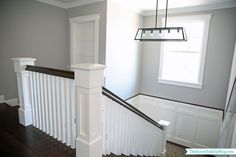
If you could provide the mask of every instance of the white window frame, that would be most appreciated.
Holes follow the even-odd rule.
[[[205,66],[206,55],[207,47],[208,36],[209,30],[210,20],[212,15],[210,14],[205,14],[201,15],[196,15],[178,16],[172,18],[180,18],[185,20],[194,18],[201,19],[205,21],[205,30],[203,39],[203,43],[202,47],[200,63],[199,76],[199,82],[197,83],[192,83],[177,81],[163,79],[161,78],[163,65],[164,49],[164,43],[161,43],[161,47],[159,65],[158,82],[159,83],[172,85],[188,87],[193,88],[197,88],[202,89],[203,85],[204,72]],[[164,17],[162,21],[161,19],[162,23],[164,21]]]

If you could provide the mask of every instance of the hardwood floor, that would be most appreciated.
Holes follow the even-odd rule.
[[[25,127],[18,123],[18,114],[17,107],[11,107],[6,104],[0,104],[0,157],[75,157],[75,150],[68,147],[49,136],[38,129],[37,129],[32,126]]]

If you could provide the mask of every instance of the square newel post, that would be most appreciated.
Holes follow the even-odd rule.
[[[76,129],[77,133],[76,144],[76,157],[102,157],[102,120],[101,115],[102,109],[101,111],[102,95],[102,88],[104,77],[104,72],[105,66],[97,64],[79,64],[77,65],[72,65],[71,69],[75,72],[76,103]]]
[[[21,57],[23,58],[12,58],[12,59],[14,63],[14,71],[16,72],[17,78],[18,93],[19,103],[19,107],[18,111],[19,121],[22,125],[27,126],[32,124],[32,119],[31,102],[31,98],[29,84],[30,84],[29,79],[29,72],[25,70],[26,65],[34,65],[36,60],[37,59],[31,58]]]
[[[169,121],[161,120],[158,122],[163,128],[163,135],[161,149],[162,151],[160,155],[161,157],[165,157],[166,155],[166,148],[167,134],[167,129],[170,123]]]

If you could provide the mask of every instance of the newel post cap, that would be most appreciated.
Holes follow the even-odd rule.
[[[18,73],[23,72],[21,71],[25,71],[26,64],[27,65],[34,65],[36,60],[38,59],[27,57],[18,57],[16,58],[12,58],[11,60],[13,61],[14,65],[14,71]]]
[[[161,119],[158,123],[165,128],[169,126],[170,122],[168,121],[162,120]]]
[[[84,64],[80,64],[72,65],[71,67],[71,71],[72,69],[75,73],[75,82],[76,86],[79,86],[85,88],[89,88],[100,87],[103,85],[104,75],[104,70],[106,66],[104,65],[99,64],[83,63]]]

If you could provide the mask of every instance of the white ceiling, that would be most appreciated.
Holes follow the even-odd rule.
[[[220,3],[224,3],[234,1],[236,1],[236,0],[169,0],[168,4],[169,8],[176,8],[191,7],[195,6],[210,5]],[[129,5],[133,5],[139,9],[144,11],[149,10],[155,10],[156,2],[156,0],[115,0],[118,1],[123,2],[128,4]],[[160,9],[164,9],[166,4],[166,0],[158,0],[158,8]]]
[[[215,8],[219,8],[236,7],[236,0],[169,0],[169,9],[180,9],[198,7],[205,7],[207,6],[214,9]],[[112,0],[122,4],[134,10],[138,10],[138,12],[147,12],[155,9],[156,4],[156,0]],[[70,8],[74,7],[93,3],[103,1],[105,0],[36,0],[38,1],[53,5],[64,8]],[[158,0],[158,8],[160,9],[164,9],[166,4],[166,0]]]

